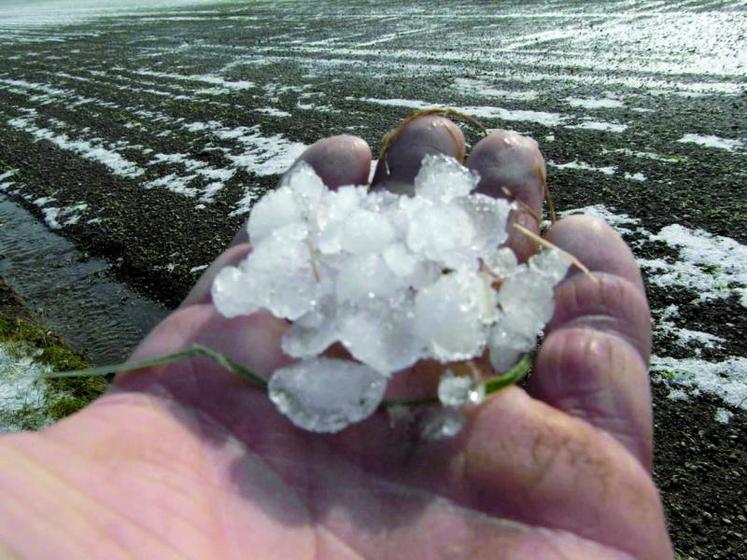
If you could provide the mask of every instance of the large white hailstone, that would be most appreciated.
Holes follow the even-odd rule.
[[[319,357],[302,360],[283,368],[276,370],[269,382],[269,396],[273,403],[298,427],[315,432],[336,432],[353,423],[361,421],[371,415],[381,403],[386,386],[386,378],[367,366],[346,360]]]
[[[296,195],[288,187],[282,187],[268,193],[255,204],[250,215],[247,226],[250,239],[252,243],[257,244],[277,230],[285,226],[299,222],[302,216],[301,210],[296,202]]]
[[[436,203],[443,203],[447,204],[456,198],[468,195],[477,185],[480,179],[477,173],[464,167],[454,158],[439,154],[437,155],[425,155],[420,169],[414,180],[415,194]]]
[[[378,252],[390,245],[396,239],[396,231],[386,215],[368,210],[359,209],[350,213],[346,220],[341,232],[341,247],[344,251],[355,254]]]
[[[414,332],[424,340],[433,357],[443,362],[447,362],[470,359],[480,354],[485,344],[486,334],[482,320],[485,314],[491,312],[490,301],[487,297],[485,283],[479,274],[464,270],[460,270],[440,277],[435,283],[420,290],[415,298],[413,325]]]
[[[252,279],[257,302],[262,307],[267,309],[278,317],[294,320],[313,309],[319,299],[328,288],[328,283],[317,277],[317,273],[308,244],[303,241],[298,241],[273,235],[257,246],[241,266]]]
[[[440,263],[449,268],[477,267],[477,263],[471,250],[475,240],[475,227],[467,211],[458,205],[434,204],[426,200],[416,198],[403,200],[401,204],[405,213],[408,217],[409,225],[406,240],[408,248],[415,254]]]
[[[453,407],[460,407],[466,404],[479,404],[485,397],[485,390],[484,385],[476,385],[471,378],[463,376],[455,376],[451,370],[447,370],[441,378],[438,387],[438,396],[439,400],[444,406]]]
[[[406,287],[405,280],[392,272],[381,255],[373,253],[362,255],[353,255],[339,266],[336,282],[336,295],[339,303],[363,301],[375,298],[386,298],[394,295],[399,291]]]
[[[281,187],[287,187],[296,197],[296,202],[305,218],[309,219],[315,216],[323,195],[328,191],[321,179],[308,163],[301,161],[295,165],[283,179]]]
[[[299,361],[274,373],[269,386],[271,400],[297,425],[312,431],[335,432],[370,415],[380,404],[388,378],[426,358],[446,363],[481,357],[487,348],[494,369],[505,372],[536,345],[536,338],[554,312],[553,288],[566,274],[570,261],[561,251],[545,251],[521,265],[512,250],[505,246],[511,203],[472,193],[480,177],[447,156],[426,156],[416,178],[414,197],[382,191],[367,192],[366,187],[344,186],[331,192],[307,163],[296,164],[279,187],[260,200],[253,209],[247,226],[254,249],[242,263],[221,270],[212,284],[212,297],[217,310],[226,317],[245,316],[261,308],[292,323],[282,337],[282,351]],[[465,419],[458,407],[482,400],[484,387],[451,374],[442,377],[438,394],[446,408],[432,415],[423,428],[426,437],[447,437],[459,431]],[[321,356],[338,341],[352,355],[348,361]]]
[[[242,315],[248,315],[258,310],[260,306],[256,298],[257,293],[252,276],[235,266],[227,266],[218,272],[211,287],[212,300],[217,310],[227,318],[231,318]]]
[[[481,258],[483,263],[493,275],[501,278],[505,278],[516,272],[518,268],[518,260],[514,252],[509,247],[502,247],[500,248],[486,249]]]
[[[427,354],[424,341],[413,332],[412,325],[413,316],[412,307],[412,296],[395,301],[371,301],[366,304],[352,307],[339,315],[339,339],[353,357],[384,375],[389,375],[413,365]]]
[[[323,254],[339,254],[342,250],[343,229],[350,215],[360,209],[362,203],[366,196],[364,187],[343,186],[336,191],[327,191],[324,195],[322,202],[317,209],[313,231],[316,248]]]
[[[281,344],[283,351],[289,356],[299,358],[317,356],[339,339],[338,324],[336,317],[336,305],[333,299],[329,296],[321,299],[317,307],[313,310],[299,317],[284,333]]]
[[[489,349],[490,361],[494,369],[499,372],[505,372],[518,362],[519,358],[534,347],[536,343],[536,333],[517,332],[516,323],[512,320],[516,317],[499,311],[496,322],[490,329],[487,345]],[[522,331],[534,329],[521,328]]]
[[[496,199],[479,193],[470,196],[461,198],[455,202],[468,213],[474,229],[474,234],[472,240],[472,249],[479,254],[495,249],[507,240],[507,224],[512,205],[504,199]]]

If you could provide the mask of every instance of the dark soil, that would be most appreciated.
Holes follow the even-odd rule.
[[[684,558],[733,560],[747,557],[747,448],[747,413],[738,410],[726,426],[714,421],[715,410],[724,405],[719,399],[705,396],[682,401],[665,398],[669,391],[664,384],[658,383],[653,385],[655,425],[655,461],[654,476],[663,498],[672,538],[676,549]]]

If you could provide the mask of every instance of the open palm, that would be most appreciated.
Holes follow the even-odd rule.
[[[120,375],[110,392],[80,413],[38,434],[21,434],[0,438],[0,557],[39,558],[345,559],[350,558],[529,558],[660,559],[672,557],[658,493],[650,478],[652,443],[651,408],[646,364],[650,342],[650,322],[639,273],[628,248],[608,226],[589,218],[575,217],[556,223],[547,238],[579,257],[596,275],[571,275],[556,290],[556,311],[526,391],[513,386],[468,411],[468,425],[456,439],[423,440],[414,422],[393,426],[383,412],[334,436],[301,432],[276,411],[265,395],[203,359]],[[265,376],[287,360],[278,347],[286,324],[265,313],[228,320],[219,315],[209,300],[209,284],[217,270],[244,257],[250,248],[240,233],[234,245],[213,264],[182,305],[144,340],[133,359],[158,356],[200,343],[230,356]],[[480,190],[500,197],[508,192],[530,207],[513,218],[536,232],[535,214],[542,204],[544,165],[535,143],[510,133],[496,133],[477,144],[466,164],[481,173]],[[375,188],[406,189],[424,154],[439,152],[462,158],[465,144],[459,129],[446,119],[429,115],[412,121],[400,135],[374,177]],[[367,181],[371,152],[362,140],[337,136],[314,145],[302,156],[331,187]],[[434,394],[434,377],[424,368],[397,377],[390,396]],[[528,240],[514,234],[510,240],[518,253],[527,256],[534,249]]]

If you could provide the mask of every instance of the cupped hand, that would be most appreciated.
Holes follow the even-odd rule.
[[[573,273],[556,288],[556,309],[526,390],[512,386],[467,411],[468,424],[459,436],[444,440],[424,440],[408,422],[393,426],[383,412],[334,436],[301,432],[275,410],[266,395],[202,358],[120,375],[106,395],[82,411],[42,432],[0,437],[0,557],[25,558],[370,559],[664,559],[673,557],[659,495],[651,479],[652,419],[647,364],[650,347],[650,319],[640,274],[630,251],[616,233],[604,223],[588,217],[568,217],[552,226],[545,238],[578,257],[594,274]],[[251,249],[242,231],[232,246],[209,268],[182,305],[143,341],[132,359],[151,358],[201,343],[228,355],[265,376],[289,360],[278,347],[287,324],[264,312],[228,320],[218,314],[210,301],[209,284],[220,267],[240,261]],[[478,143],[465,163],[481,175],[480,192],[517,199],[522,207],[511,219],[536,232],[544,194],[544,162],[535,142],[511,132],[495,132]],[[371,187],[406,192],[425,153],[443,153],[462,159],[466,150],[461,130],[446,118],[430,115],[409,122],[378,166]],[[314,143],[301,158],[313,166],[329,187],[367,183],[372,154],[360,138],[340,136]],[[435,392],[434,377],[423,367],[397,376],[389,396],[421,396]],[[533,241],[512,229],[510,243],[524,259],[537,249]]]

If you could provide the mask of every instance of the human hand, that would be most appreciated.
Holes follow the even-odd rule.
[[[276,411],[267,396],[202,358],[118,376],[112,389],[87,409],[39,434],[22,434],[0,438],[0,552],[31,558],[288,558],[531,558],[660,559],[673,557],[659,497],[651,480],[652,424],[647,364],[650,347],[650,320],[640,274],[630,251],[611,228],[592,218],[571,217],[554,224],[545,238],[578,257],[595,275],[572,274],[556,288],[556,310],[526,390],[511,386],[468,410],[468,425],[457,438],[427,442],[406,426],[391,428],[384,412],[333,436],[302,432]],[[152,358],[200,343],[229,356],[264,376],[289,361],[278,345],[287,323],[262,312],[229,320],[221,316],[210,303],[209,286],[218,269],[243,259],[250,248],[242,231],[232,246],[209,268],[182,305],[144,340],[132,359]],[[530,208],[515,212],[515,221],[535,231],[543,197],[544,164],[535,142],[511,133],[496,133],[478,143],[466,163],[482,175],[479,191],[505,197],[504,187]],[[463,135],[455,125],[442,117],[426,116],[408,123],[377,170],[372,188],[406,189],[426,153],[444,153],[461,159],[465,152]],[[302,156],[331,187],[367,183],[371,152],[361,139],[337,136],[317,143]],[[437,379],[427,364],[393,379],[388,397],[433,395]],[[536,249],[530,240],[512,231],[509,242],[525,258]]]

